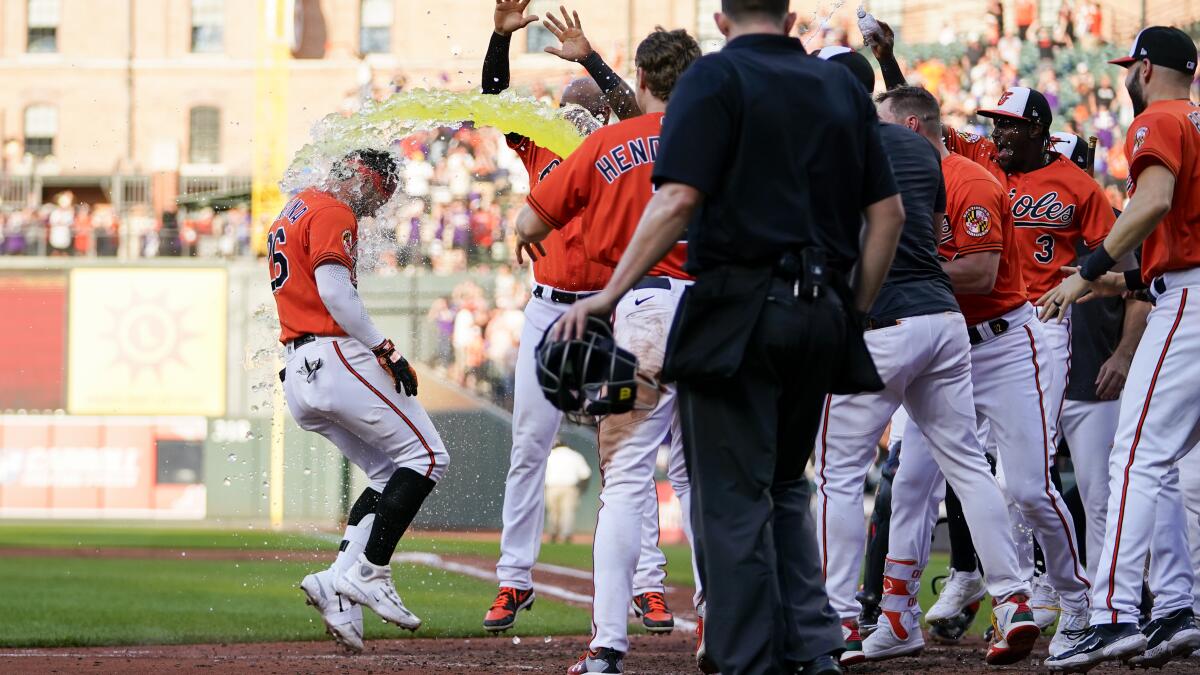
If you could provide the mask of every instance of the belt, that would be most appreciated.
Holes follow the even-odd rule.
[[[293,350],[297,349],[305,345],[317,341],[317,336],[313,334],[303,334],[287,344],[288,347]]]
[[[868,318],[866,321],[866,331],[876,330],[901,325],[901,321],[896,319],[884,320],[879,320]]]
[[[971,345],[981,344],[984,340],[1001,335],[1009,330],[1010,325],[1007,320],[1000,318],[967,327]],[[990,331],[990,335],[984,333],[979,326],[986,326]]]
[[[632,290],[658,289],[671,290],[671,284],[668,278],[657,276],[646,276],[634,285]]]
[[[571,304],[596,294],[595,292],[577,293],[566,292],[536,284],[533,290],[533,296],[540,299],[545,299],[557,304]],[[547,290],[549,292],[547,297]]]

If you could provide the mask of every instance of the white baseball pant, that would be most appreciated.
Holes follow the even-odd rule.
[[[1200,570],[1200,450],[1193,448],[1186,456],[1177,462],[1180,474],[1180,489],[1187,514],[1187,526],[1190,551],[1191,566],[1193,570]],[[1193,584],[1193,608],[1195,613],[1200,614],[1200,574],[1196,574]]]
[[[537,379],[535,351],[546,329],[568,309],[569,305],[550,302],[547,291],[544,298],[532,297],[527,304],[516,364],[513,421],[513,440],[502,511],[501,555],[496,567],[499,585],[525,590],[532,587],[532,569],[539,555],[544,525],[544,492],[546,464],[563,416],[544,396]],[[636,592],[663,591],[666,559],[658,547],[657,504],[652,504],[643,516],[641,551],[635,577]],[[645,489],[653,490],[652,481]]]
[[[1051,452],[1056,453],[1058,442],[1061,438],[1061,418],[1065,401],[1065,393],[1069,380],[1071,360],[1071,320],[1069,313],[1062,323],[1053,322],[1042,325],[1051,374],[1047,381],[1045,394],[1047,399],[1048,421],[1051,433]]]
[[[287,404],[295,420],[303,429],[321,434],[335,445],[349,461],[364,471],[372,489],[381,492],[396,469],[407,468],[438,482],[444,473],[450,460],[438,433],[418,399],[397,393],[390,374],[381,367],[369,348],[350,337],[321,337],[296,349],[287,346],[284,388]]]
[[[676,407],[676,386],[663,384],[657,389],[639,382],[637,408],[629,413],[602,418],[599,430],[602,483],[593,552],[593,635],[590,648],[606,647],[628,652],[628,610],[634,586],[633,575],[641,544],[641,520],[652,497],[645,485],[653,481],[658,449],[670,431],[672,466],[682,465],[682,440]],[[657,383],[662,367],[667,338],[680,300],[689,282],[661,277],[671,288],[634,288],[618,303],[614,316],[614,336],[618,345],[637,356],[641,375]],[[690,514],[690,489],[686,476],[677,469],[671,473],[673,487],[685,514]],[[688,541],[692,541],[690,518],[683,518],[683,528]],[[701,592],[697,575],[697,594]]]
[[[1167,290],[1158,297],[1130,368],[1123,395],[1118,430],[1109,465],[1110,494],[1107,511],[1105,542],[1098,564],[1095,588],[1092,594],[1091,623],[1137,623],[1143,566],[1155,529],[1166,527],[1184,528],[1181,497],[1171,485],[1174,466],[1200,439],[1200,322],[1200,268],[1162,275]],[[1176,564],[1179,585],[1186,581],[1189,596],[1194,572],[1190,564]],[[1152,585],[1166,583],[1158,575],[1163,573],[1152,562]]]
[[[962,314],[954,312],[904,318],[899,325],[866,332],[866,342],[886,388],[878,393],[828,397],[814,455],[817,488],[816,513],[819,549],[829,602],[842,619],[858,617],[861,608],[855,597],[866,538],[863,498],[863,480],[875,457],[878,440],[889,420],[902,404],[911,418],[905,431],[900,466],[903,472],[911,452],[928,455],[937,477],[939,464],[960,496],[976,548],[986,570],[989,591],[998,598],[1030,590],[1019,574],[1005,499],[992,475],[977,435],[977,422],[971,382],[970,346]],[[921,510],[909,519],[923,522],[929,493],[913,490]],[[898,516],[896,487],[892,487],[892,533],[904,519]],[[918,427],[931,438],[911,450]],[[888,553],[894,558],[917,559],[913,554],[902,555],[893,550]]]
[[[1060,429],[1068,444],[1086,520],[1086,568],[1089,579],[1095,579],[1097,563],[1103,545],[1108,496],[1108,465],[1120,409],[1120,401],[1085,401],[1065,400],[1060,421]]]

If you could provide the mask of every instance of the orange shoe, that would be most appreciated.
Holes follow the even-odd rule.
[[[704,617],[705,605],[703,601],[697,609],[697,623],[696,634],[697,640],[695,654],[697,666],[699,670],[707,675],[714,675],[719,672],[719,669],[713,661],[708,656],[705,640],[704,623]]]
[[[633,597],[632,605],[635,616],[641,619],[646,630],[653,633],[669,633],[673,631],[674,625],[674,618],[666,603],[665,597],[662,592],[648,592]]]
[[[532,608],[535,597],[534,591],[530,589],[523,590],[512,587],[500,587],[499,591],[493,604],[485,616],[483,627],[489,632],[501,632],[509,629],[515,624],[517,612],[521,610],[528,610]]]

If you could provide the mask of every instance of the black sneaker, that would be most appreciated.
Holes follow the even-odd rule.
[[[1128,660],[1130,665],[1146,668],[1154,667],[1161,668],[1173,659],[1187,656],[1200,647],[1200,632],[1195,623],[1192,609],[1184,608],[1160,618],[1151,620],[1142,630],[1148,641],[1145,652]]]
[[[1147,640],[1134,623],[1116,623],[1091,625],[1074,648],[1057,656],[1048,657],[1043,664],[1052,672],[1085,673],[1106,660],[1119,659],[1124,662],[1146,650]]]
[[[928,625],[928,632],[932,641],[939,644],[948,645],[958,644],[972,625],[980,607],[980,602],[973,602],[960,612],[958,616],[950,620]]]
[[[845,672],[839,665],[837,660],[831,655],[823,655],[809,662],[805,663],[796,671],[797,675],[841,675]]]
[[[865,591],[859,591],[856,595],[856,599],[860,604],[862,608],[860,613],[858,622],[860,635],[865,638],[876,629],[881,612],[880,605],[880,598],[877,594]]]
[[[598,673],[612,675],[619,675],[623,673],[623,665],[624,653],[607,647],[601,647],[595,650],[589,650],[582,655],[577,663],[567,670],[568,675],[582,675],[586,673]]]

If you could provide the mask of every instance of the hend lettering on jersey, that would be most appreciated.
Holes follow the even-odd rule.
[[[595,163],[595,167],[608,184],[612,184],[623,175],[637,167],[646,164],[652,164],[656,161],[659,144],[659,135],[635,139],[620,144],[612,148],[601,156]]]
[[[1014,219],[1014,226],[1018,227],[1039,228],[1064,228],[1072,223],[1076,208],[1074,204],[1065,205],[1061,202],[1058,191],[1052,191],[1044,194],[1035,201],[1031,195],[1016,196],[1016,189],[1011,189],[1009,195],[1012,202],[1012,212]]]

